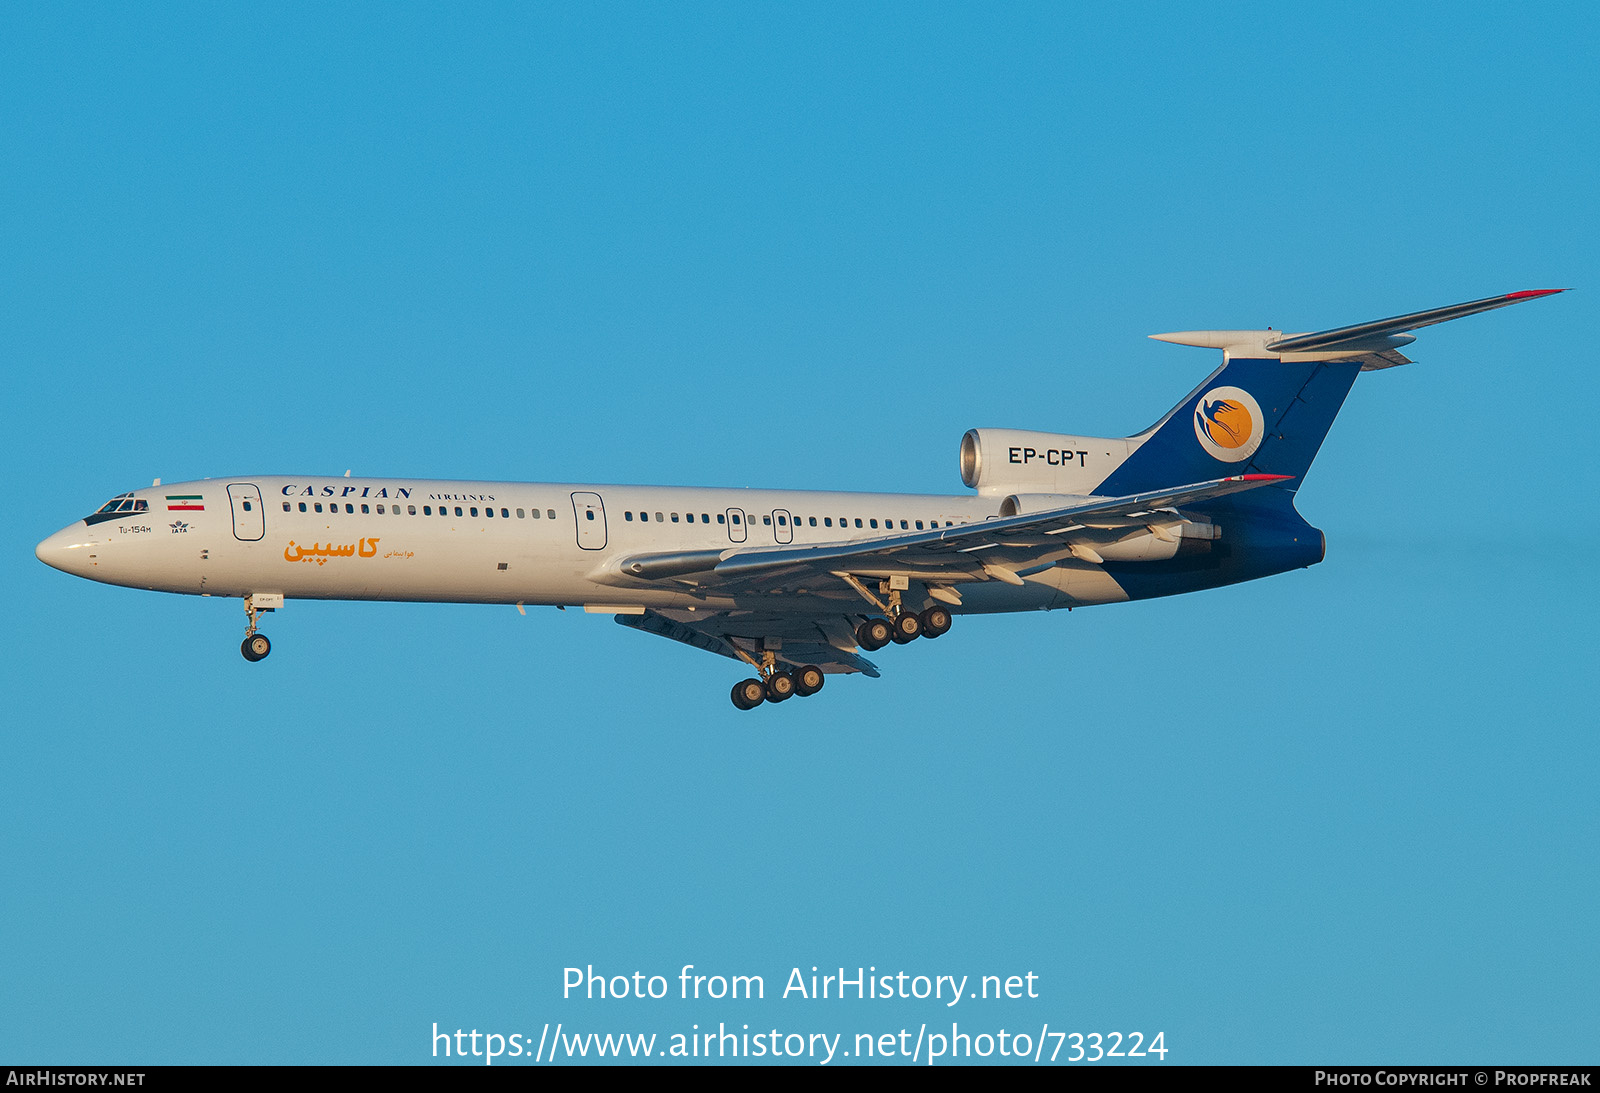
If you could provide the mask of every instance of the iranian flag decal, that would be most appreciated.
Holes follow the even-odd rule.
[[[203,495],[167,495],[166,498],[168,511],[204,511]]]

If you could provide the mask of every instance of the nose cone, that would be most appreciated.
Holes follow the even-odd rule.
[[[42,562],[61,571],[80,576],[88,576],[93,564],[91,557],[97,546],[87,524],[80,522],[59,531],[36,545],[36,555]]]

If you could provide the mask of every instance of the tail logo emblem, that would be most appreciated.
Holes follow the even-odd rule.
[[[1194,424],[1196,435],[1202,447],[1217,460],[1233,463],[1248,459],[1259,448],[1264,432],[1264,418],[1256,399],[1238,387],[1225,386],[1211,389],[1199,398],[1195,411]]]

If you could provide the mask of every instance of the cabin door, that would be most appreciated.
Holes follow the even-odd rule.
[[[230,484],[227,488],[231,504],[234,534],[240,541],[260,541],[264,536],[264,511],[258,486],[251,484]]]
[[[601,550],[607,545],[607,534],[605,512],[601,495],[590,492],[573,492],[572,499],[577,529],[577,544],[584,550]]]

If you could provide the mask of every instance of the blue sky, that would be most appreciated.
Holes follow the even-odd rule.
[[[1342,5],[1297,14],[1277,6],[778,6],[13,8],[0,39],[0,280],[10,518],[4,524],[6,724],[0,800],[0,1058],[34,1063],[428,1061],[431,1026],[537,1034],[542,1025],[669,1034],[719,1022],[854,1035],[959,1020],[963,1029],[1163,1030],[1171,1062],[1593,1062],[1600,1028],[1595,724],[1594,375],[1598,20],[1588,5]],[[162,480],[275,472],[960,492],[955,449],[964,429],[986,425],[1125,435],[1156,419],[1215,364],[1209,353],[1146,341],[1146,333],[1203,327],[1318,329],[1512,290],[1572,286],[1577,292],[1422,332],[1410,367],[1361,378],[1300,494],[1300,511],[1329,538],[1323,565],[1229,590],[1073,613],[960,620],[949,637],[883,653],[884,679],[834,679],[820,698],[741,715],[728,704],[729,663],[579,614],[464,606],[298,603],[271,618],[272,659],[243,662],[239,605],[89,585],[36,563],[33,543],[123,490]],[[963,975],[1037,973],[1041,998],[946,1009],[925,1002],[808,1003],[775,997],[793,966]],[[561,1000],[563,967],[675,975],[682,965],[766,977],[769,999],[751,1004]]]

